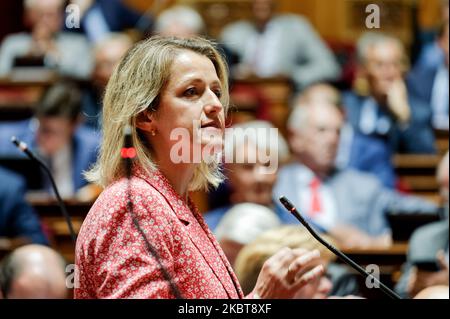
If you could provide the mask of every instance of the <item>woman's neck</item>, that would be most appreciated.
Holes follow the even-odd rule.
[[[157,161],[157,166],[160,171],[168,180],[176,192],[184,199],[186,199],[188,194],[188,188],[194,173],[195,165],[190,163],[185,163],[175,164],[170,161]]]

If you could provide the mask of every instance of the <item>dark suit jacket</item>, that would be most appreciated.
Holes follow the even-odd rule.
[[[98,133],[91,129],[83,126],[81,126],[76,131],[72,140],[72,179],[75,191],[86,185],[87,183],[82,174],[86,170],[96,161],[98,148],[100,144],[100,138]],[[15,122],[10,122],[6,124],[0,124],[0,155],[26,156],[16,148],[10,141],[11,136],[15,135],[20,140],[24,141],[32,149],[36,148],[35,134],[31,128],[30,120]]]
[[[103,16],[103,17],[111,32],[119,32],[128,29],[138,29],[142,31],[148,31],[152,25],[152,22],[148,15],[143,16],[138,12],[132,9],[124,3],[126,1],[120,0],[95,0],[93,6],[86,12],[85,17],[90,14],[90,11],[95,7],[99,8]],[[80,32],[85,33],[83,18],[81,21],[81,27],[77,29],[69,29],[65,31]]]
[[[383,185],[391,189],[395,189],[396,179],[396,175],[392,164],[390,151],[386,146],[385,142],[375,137],[366,135],[356,132],[353,136],[351,144],[350,154],[348,164],[347,164],[349,168],[353,168],[360,171],[369,173],[374,175],[381,181]]]
[[[431,98],[434,82],[435,77],[438,69],[434,68],[416,67],[408,74],[406,83],[407,83],[408,90],[412,95],[421,100],[427,103],[431,103]]]
[[[20,177],[0,167],[0,237],[6,237],[10,238],[19,237],[25,237],[29,239],[34,243],[47,245],[48,241],[42,230],[38,217],[30,206],[24,200],[25,185]]]
[[[391,154],[399,152],[404,153],[435,153],[434,138],[434,133],[431,124],[431,111],[429,105],[410,94],[408,98],[411,109],[411,122],[407,128],[401,128],[391,117],[391,128],[386,135],[371,135],[385,142],[387,149]],[[361,109],[366,97],[360,96],[352,92],[346,92],[343,96],[343,100],[346,111],[347,120],[355,130],[361,132],[359,126],[361,115]],[[383,108],[379,106],[379,112],[386,113]]]

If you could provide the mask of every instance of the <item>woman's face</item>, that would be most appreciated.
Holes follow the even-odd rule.
[[[183,50],[177,55],[171,67],[171,77],[161,92],[159,108],[152,116],[152,127],[156,134],[150,139],[158,157],[158,150],[166,154],[170,152],[171,157],[176,153],[179,157],[181,152],[189,152],[190,160],[198,159],[198,154],[192,154],[199,151],[203,152],[207,145],[207,150],[222,148],[224,128],[224,110],[220,100],[223,89],[213,64],[207,57],[188,50]],[[188,136],[179,132],[189,133]],[[193,135],[196,142],[193,142]]]

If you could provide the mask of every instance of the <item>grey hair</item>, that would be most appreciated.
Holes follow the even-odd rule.
[[[234,152],[241,147],[248,141],[254,144],[258,150],[268,150],[272,155],[272,152],[277,152],[279,162],[283,162],[287,161],[290,155],[288,145],[286,141],[279,131],[277,132],[276,137],[272,134],[261,134],[257,135],[249,134],[245,134],[247,129],[276,129],[270,122],[259,120],[255,120],[231,126],[235,130],[232,136],[233,138],[227,134],[225,140],[225,146],[224,148],[226,152]],[[237,134],[241,132],[236,130],[244,130],[243,134]],[[270,148],[276,146],[275,150]]]
[[[37,4],[38,0],[25,0],[24,3],[24,8],[28,9],[32,9]],[[63,7],[64,3],[64,0],[58,0],[60,6]]]
[[[359,64],[366,64],[367,53],[368,49],[373,46],[388,42],[393,42],[398,45],[398,46],[401,51],[403,56],[405,57],[405,50],[402,42],[397,38],[393,36],[379,32],[366,32],[358,39],[357,46],[357,59]]]
[[[189,6],[181,5],[176,5],[162,12],[158,17],[156,21],[155,28],[155,32],[161,32],[175,22],[180,24],[191,30],[196,34],[202,34],[205,29],[205,24],[200,14]]]
[[[280,221],[276,214],[271,210],[264,206],[252,203],[242,203],[233,206],[230,210],[228,210],[220,222],[215,231],[216,238],[220,240],[225,238],[245,245],[257,238],[258,236],[266,231],[281,225]]]

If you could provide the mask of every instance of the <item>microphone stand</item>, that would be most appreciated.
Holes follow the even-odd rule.
[[[67,211],[64,203],[60,195],[57,187],[51,172],[48,166],[37,156],[28,148],[27,144],[23,142],[18,140],[15,136],[11,136],[11,141],[14,145],[24,153],[32,160],[37,162],[44,170],[48,176],[51,182],[52,188],[56,196],[58,204],[68,226],[71,238],[74,243],[76,242],[76,235],[72,223],[70,216]]]
[[[393,299],[402,299],[401,297],[371,274],[366,271],[359,265],[347,256],[332,245],[325,241],[308,223],[301,215],[294,206],[284,195],[279,198],[280,201],[287,210],[303,224],[313,237],[342,260],[347,264],[360,273],[364,277],[373,279],[375,282],[386,295]]]
[[[154,247],[148,240],[143,230],[140,226],[136,215],[134,212],[132,199],[131,195],[131,191],[132,163],[136,155],[136,151],[133,145],[132,141],[131,128],[129,124],[124,127],[124,145],[121,150],[121,156],[124,161],[125,170],[127,181],[127,210],[130,212],[134,226],[138,231],[143,239],[145,243],[146,248],[150,254],[157,262],[164,278],[168,283],[171,290],[176,299],[183,299],[182,295],[178,288],[173,281],[170,274],[164,265],[161,261],[161,258],[158,252]]]

